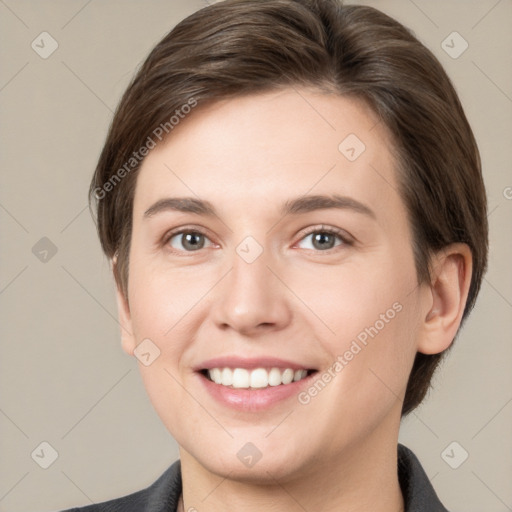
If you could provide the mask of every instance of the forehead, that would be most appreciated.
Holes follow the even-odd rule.
[[[134,216],[138,215],[152,203],[167,196],[194,196],[205,198],[222,208],[230,205],[256,209],[271,208],[292,196],[334,192],[370,202],[378,209],[388,208],[398,201],[392,140],[384,125],[370,108],[361,100],[305,89],[292,88],[219,101],[205,106],[198,106],[173,129],[169,137],[147,155],[139,171],[135,195]]]

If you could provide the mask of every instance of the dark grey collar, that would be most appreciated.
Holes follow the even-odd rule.
[[[405,505],[405,512],[448,512],[439,500],[427,476],[418,459],[412,451],[403,445],[398,444],[398,475]]]

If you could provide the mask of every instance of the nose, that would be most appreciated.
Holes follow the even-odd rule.
[[[284,329],[290,322],[292,317],[291,300],[290,293],[277,276],[279,274],[273,266],[265,251],[254,261],[249,263],[235,253],[232,262],[232,269],[218,288],[214,303],[214,319],[217,326],[224,331],[231,329],[246,336],[255,336],[272,331]]]

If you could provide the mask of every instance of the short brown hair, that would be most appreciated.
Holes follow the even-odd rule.
[[[363,6],[343,5],[336,0],[227,0],[197,11],[174,27],[153,49],[125,92],[117,108],[90,187],[91,203],[96,199],[98,232],[103,250],[109,258],[118,257],[114,271],[119,288],[127,295],[129,255],[134,191],[141,159],[138,151],[161,126],[167,126],[166,133],[172,133],[171,117],[179,114],[187,104],[197,104],[296,85],[310,86],[338,94],[363,99],[381,119],[392,135],[396,146],[400,192],[409,214],[418,283],[430,280],[430,256],[453,242],[467,243],[473,256],[473,272],[463,322],[474,305],[487,264],[488,227],[486,198],[478,149],[474,137],[452,83],[435,56],[400,23],[374,8]],[[409,379],[401,414],[409,414],[423,399],[443,353],[430,355],[417,353]]]

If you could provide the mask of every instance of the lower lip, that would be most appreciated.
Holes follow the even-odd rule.
[[[246,389],[232,388],[217,384],[210,380],[202,374],[198,373],[199,377],[206,389],[214,399],[226,406],[242,411],[260,411],[269,408],[277,403],[297,395],[304,386],[308,385],[310,380],[314,373],[301,380],[284,385],[266,387],[261,389],[247,388]]]

